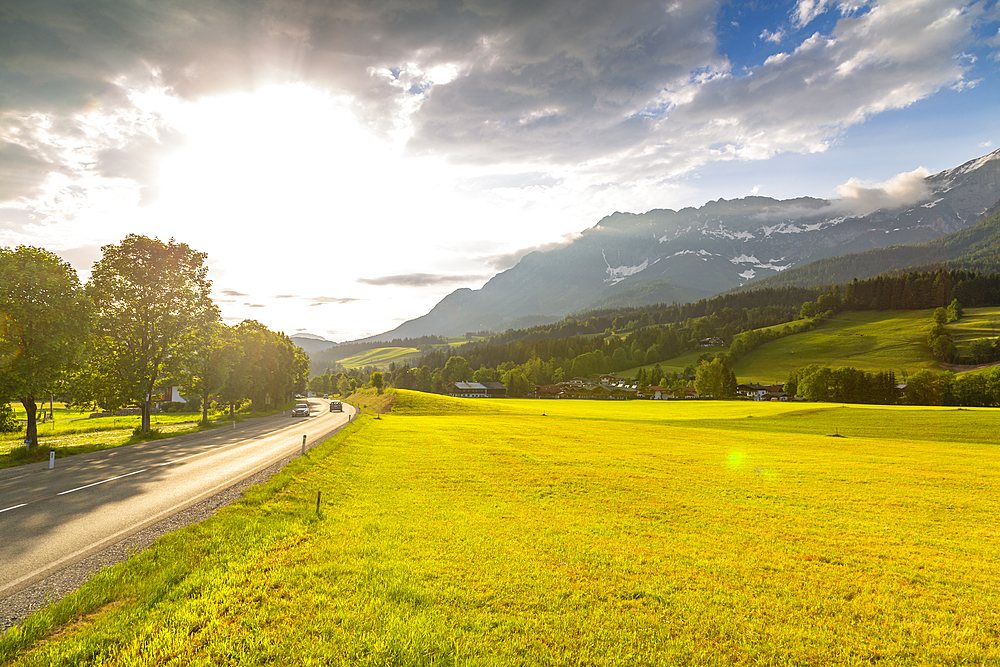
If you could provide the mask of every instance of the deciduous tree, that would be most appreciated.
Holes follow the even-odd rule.
[[[45,397],[56,391],[61,381],[83,361],[92,327],[92,305],[86,296],[72,267],[54,254],[44,249],[22,246],[13,250],[0,248],[0,399],[17,398],[25,408],[27,418],[26,441],[29,448],[37,446],[36,398]]]
[[[142,413],[141,430],[149,431],[153,394],[159,378],[179,372],[200,344],[208,327],[219,319],[218,310],[209,297],[211,283],[207,278],[206,255],[172,239],[168,243],[131,233],[118,245],[104,245],[102,259],[95,263],[87,291],[96,306],[97,316],[95,366],[98,382],[128,403],[140,407]]]

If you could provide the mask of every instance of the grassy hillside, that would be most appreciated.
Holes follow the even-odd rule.
[[[347,368],[355,368],[369,366],[384,368],[393,362],[399,365],[408,362],[412,365],[419,359],[422,353],[419,349],[411,347],[384,347],[365,351],[340,360],[341,364]]]
[[[894,370],[899,376],[904,369],[910,373],[924,369],[940,369],[925,342],[932,323],[930,311],[919,311],[879,311],[847,312],[839,314],[813,331],[797,334],[768,343],[736,362],[733,370],[741,381],[784,382],[792,370],[813,363],[823,366],[838,367],[850,366],[865,371]]]
[[[466,401],[403,392],[394,411],[377,422],[367,416],[213,519],[167,536],[125,564],[112,568],[0,641],[0,660],[19,665],[358,664],[438,665],[917,664],[995,664],[1000,661],[995,526],[1000,507],[1000,462],[993,411],[711,402]]]
[[[1000,308],[996,307],[966,309],[962,318],[957,322],[947,325],[947,330],[961,353],[965,353],[972,342],[983,338],[994,339],[1000,336]]]
[[[941,370],[926,345],[926,337],[931,325],[931,310],[916,311],[870,311],[841,313],[812,331],[796,334],[767,343],[734,364],[734,371],[741,382],[779,383],[787,380],[792,370],[811,364],[834,367],[851,366],[865,371],[892,370],[899,374],[904,369],[909,373],[924,369]],[[689,365],[697,366],[699,357],[705,353],[714,354],[729,348],[698,348],[675,358],[659,362],[664,371],[679,372]],[[962,320],[960,324],[968,327],[969,335],[973,337],[984,326],[991,326],[992,318],[1000,316],[1000,308],[970,309],[971,316]],[[635,378],[639,369],[635,368],[618,373],[624,377]],[[788,325],[781,324],[766,329],[781,329]],[[651,369],[653,364],[641,367]]]

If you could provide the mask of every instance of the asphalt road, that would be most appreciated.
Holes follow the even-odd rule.
[[[310,399],[311,417],[277,416],[240,423],[236,428],[222,427],[210,431],[58,459],[51,471],[46,464],[34,464],[0,471],[0,601],[39,580],[227,488],[303,448],[303,435],[309,447],[347,423],[355,409],[345,404],[343,413],[329,413],[327,401]]]

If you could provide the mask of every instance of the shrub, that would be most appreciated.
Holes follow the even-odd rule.
[[[15,433],[21,431],[23,427],[16,418],[14,410],[9,403],[5,402],[0,405],[0,433]]]

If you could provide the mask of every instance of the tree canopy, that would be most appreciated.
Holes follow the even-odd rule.
[[[95,304],[97,315],[94,374],[91,391],[104,396],[114,395],[127,404],[136,405],[142,409],[142,431],[149,431],[153,392],[159,378],[179,371],[198,346],[208,327],[219,320],[218,310],[210,298],[211,283],[207,278],[206,255],[172,239],[168,242],[132,234],[117,245],[107,245],[102,248],[103,256],[94,266],[86,291]]]
[[[35,247],[21,246],[13,250],[0,248],[0,399],[5,403],[12,398],[20,400],[27,413],[26,441],[30,447],[38,446],[35,399],[55,393],[66,376],[83,361],[91,331],[92,307],[71,266],[49,251]]]

